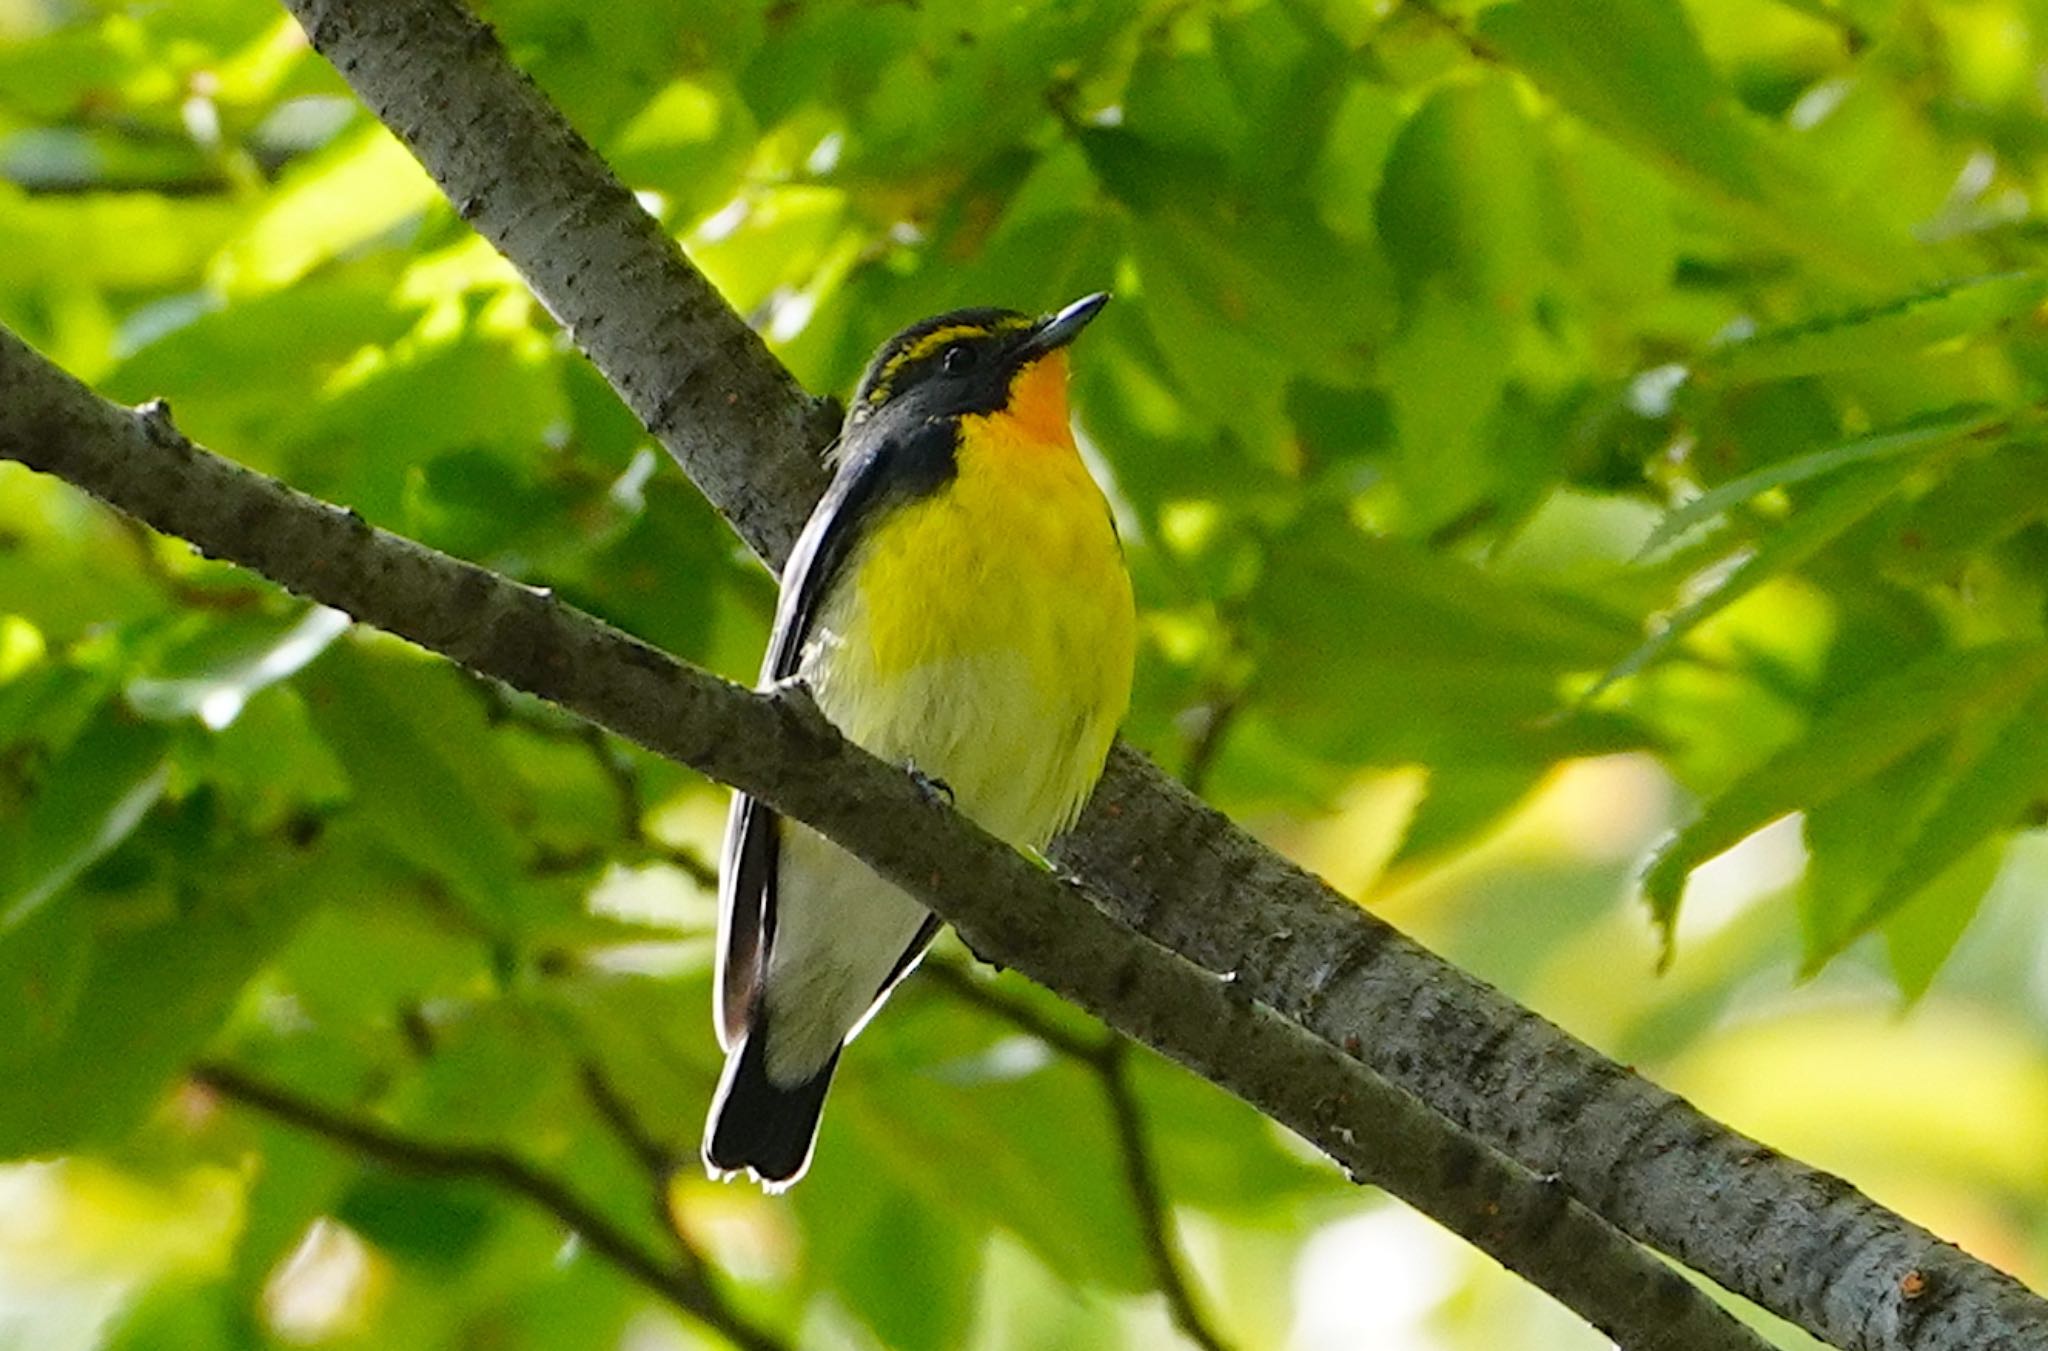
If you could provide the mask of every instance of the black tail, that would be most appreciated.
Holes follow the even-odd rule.
[[[838,1051],[808,1080],[784,1088],[768,1078],[765,1059],[766,1019],[757,1015],[754,1026],[729,1063],[720,1092],[712,1107],[703,1150],[705,1163],[715,1176],[749,1169],[770,1192],[779,1191],[796,1182],[808,1165],[826,1093],[837,1065]]]

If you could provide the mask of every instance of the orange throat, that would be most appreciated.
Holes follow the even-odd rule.
[[[1012,378],[1007,406],[989,417],[990,422],[1010,422],[1017,440],[1051,449],[1073,447],[1067,392],[1069,366],[1065,351],[1055,351],[1026,365]]]

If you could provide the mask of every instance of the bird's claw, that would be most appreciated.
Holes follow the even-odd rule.
[[[955,805],[955,793],[946,781],[923,771],[912,761],[906,765],[907,772],[913,783],[928,801],[942,802],[949,807]]]

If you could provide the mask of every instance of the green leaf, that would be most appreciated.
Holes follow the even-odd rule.
[[[1198,48],[1163,42],[1143,44],[1123,95],[1123,125],[1143,136],[1193,153],[1223,154],[1236,181],[1280,192],[1294,191],[1320,148],[1345,90],[1346,52],[1321,25],[1305,22],[1286,5],[1266,5],[1217,14],[1208,22],[1207,42]]]
[[[328,868],[354,879],[360,891],[345,908],[314,913],[276,960],[279,982],[317,1027],[385,1027],[406,1008],[473,997],[492,986],[491,953],[464,927],[436,910],[402,862],[388,859],[375,826],[352,814],[324,832],[318,846]]]
[[[1339,1172],[1301,1154],[1287,1135],[1242,1101],[1217,1091],[1182,1067],[1144,1050],[1131,1049],[1128,1063],[1145,1133],[1169,1207],[1193,1206],[1208,1214],[1256,1222],[1283,1223],[1304,1198],[1341,1195],[1350,1185]]]
[[[162,614],[167,600],[140,567],[140,543],[116,516],[72,486],[12,462],[0,462],[0,610],[22,616],[39,630],[49,645],[65,645],[93,628]]]
[[[567,409],[556,375],[560,365],[534,337],[478,322],[452,328],[430,319],[389,349],[365,355],[306,406],[271,431],[268,440],[285,448],[283,467],[299,487],[353,506],[368,518],[413,533],[439,522],[428,512],[417,525],[412,518],[423,466],[448,453],[483,451],[518,463],[512,479],[532,474],[531,457]]]
[[[407,309],[396,304],[387,280],[342,274],[308,281],[266,296],[243,298],[222,309],[202,306],[158,315],[138,347],[109,373],[102,385],[108,396],[132,403],[163,395],[172,401],[180,430],[257,467],[275,470],[280,460],[273,436],[279,424],[299,419],[338,369],[363,350],[396,342],[413,320]],[[259,366],[266,374],[260,382],[248,379],[245,372]]]
[[[655,188],[670,197],[670,219],[693,221],[731,199],[759,133],[743,104],[693,79],[673,82],[635,115],[607,149],[607,158],[622,179],[637,188]]]
[[[1924,995],[1973,918],[1998,875],[2006,855],[2008,841],[2001,837],[1984,840],[1903,901],[1880,925],[1893,978],[1909,1004]]]
[[[0,294],[40,286],[59,276],[119,291],[178,286],[195,281],[207,257],[236,225],[236,207],[226,198],[175,199],[148,193],[89,193],[76,196],[34,197],[0,181]]]
[[[1415,514],[1410,527],[1418,534],[1456,517],[1486,497],[1501,467],[1489,434],[1495,409],[1508,385],[1516,333],[1498,304],[1467,298],[1433,282],[1414,297],[1404,325],[1380,354],[1380,374],[1388,390],[1399,438],[1399,472],[1405,500]]]
[[[211,280],[232,297],[252,296],[274,291],[295,281],[317,267],[414,218],[442,199],[433,183],[407,149],[380,125],[371,125],[337,139],[333,144],[287,171],[282,182],[222,249],[211,270]]]
[[[1444,84],[1407,122],[1388,157],[1376,204],[1379,232],[1392,262],[1410,288],[1439,277],[1488,310],[1496,326],[1527,308],[1545,269],[1544,213],[1551,186],[1545,181],[1543,153],[1516,91],[1505,77]]]
[[[168,735],[160,728],[135,723],[108,708],[75,739],[44,777],[26,812],[0,825],[0,941],[127,837],[160,797],[166,785]]]
[[[255,1319],[253,1310],[222,1286],[172,1279],[149,1288],[131,1305],[121,1309],[99,1344],[108,1351],[252,1351],[268,1341]]]
[[[1424,795],[1411,816],[1389,868],[1415,863],[1424,866],[1465,846],[1498,823],[1519,804],[1530,796],[1550,773],[1549,764],[1539,761],[1454,761],[1431,767]]]
[[[1750,197],[1762,186],[1752,139],[1733,116],[1735,104],[1707,60],[1684,8],[1651,0],[1522,0],[1488,9],[1481,17],[1481,33],[1562,102],[1621,140],[1678,163],[1731,192]]]
[[[1884,890],[1865,922],[1881,921],[1952,869],[1987,840],[2000,837],[2038,815],[2048,800],[2048,739],[2041,731],[2048,723],[2048,699],[2037,693],[2031,702],[2015,702],[2015,709],[1967,744],[1949,767],[1946,793],[1929,814],[1895,872],[1885,879]]]
[[[903,1351],[943,1351],[965,1345],[973,1322],[986,1237],[973,1223],[962,1223],[950,1209],[897,1187],[865,1185],[866,1179],[839,1174],[837,1183],[824,1183],[821,1197],[804,1196],[804,1209],[813,1222],[806,1226],[816,1245],[813,1257],[823,1283],[836,1292],[884,1346]],[[915,1283],[904,1280],[906,1270],[920,1273]],[[816,1183],[807,1178],[806,1191]]]
[[[1804,973],[1811,974],[1867,928],[1869,911],[1889,876],[1894,874],[1949,781],[1947,762],[1953,759],[1948,737],[1936,737],[1859,783],[1805,809],[1803,824],[1809,863],[1799,899]]]
[[[898,998],[859,1040],[834,1091],[812,1172],[793,1195],[815,1227],[837,1223],[832,1210],[811,1210],[846,1185],[900,1191],[983,1232],[997,1227],[1013,1233],[1066,1280],[1133,1292],[1150,1282],[1142,1242],[1129,1204],[1107,1111],[1091,1073],[1020,1036],[1011,1026],[971,1015],[958,1001],[927,991],[920,997]]]
[[[1699,363],[1698,374],[1702,380],[1741,382],[1791,378],[1894,363],[1942,344],[1985,335],[2038,309],[2048,296],[2048,277],[2027,270],[1961,280],[1883,305],[1766,330],[1716,348]]]
[[[1895,535],[1901,546],[1890,565],[1916,576],[1933,579],[1954,577],[2028,524],[2048,517],[2048,446],[2023,441],[1999,446],[1993,453],[1966,459],[1913,504],[1899,522]]]
[[[0,933],[0,1075],[57,1043],[70,1025],[85,994],[93,959],[91,927],[80,907],[60,903],[43,906]]]
[[[1953,653],[1939,652],[1892,676],[1869,683],[1848,694],[1815,721],[1804,739],[1785,749],[1715,798],[1701,815],[1660,851],[1643,882],[1654,917],[1669,933],[1688,872],[1770,822],[1795,811],[1815,809],[1881,772],[1930,740],[1970,720],[2002,711],[2031,694],[2048,676],[2048,645],[2005,644]]]
[[[484,741],[446,694],[418,681],[410,660],[343,643],[334,647],[302,677],[301,685],[314,726],[346,772],[354,790],[354,807],[396,854],[446,882],[470,913],[495,933],[517,925],[538,906],[524,869],[527,847],[498,804],[483,793],[477,777],[496,775],[500,784],[508,780]],[[426,681],[455,678],[437,670]],[[467,756],[459,771],[452,757]]]
[[[0,1157],[19,1157],[118,1140],[147,1112],[163,1089],[225,1020],[242,989],[308,912],[330,896],[346,898],[352,876],[309,854],[247,843],[193,871],[207,875],[205,899],[197,909],[185,913],[164,896],[147,918],[110,926],[92,940],[90,966],[60,1033],[0,1054]],[[20,930],[0,935],[0,975],[20,974],[4,953]],[[24,996],[16,987],[0,993],[0,1003],[12,1004]]]
[[[695,489],[675,476],[663,475],[646,486],[644,506],[627,527],[565,568],[547,575],[564,599],[662,648],[693,660],[706,660],[718,609],[710,591],[714,583],[734,575],[736,550],[728,528]]]
[[[1629,640],[1625,628],[1592,609],[1405,542],[1366,537],[1337,518],[1317,514],[1277,541],[1246,611],[1258,670],[1252,696],[1300,744],[1359,763],[1387,764],[1500,757],[1504,741],[1540,758],[1633,744],[1625,723],[1583,710],[1565,718],[1567,677],[1605,667]]]
[[[1522,73],[1569,109],[1720,207],[1740,231],[1858,285],[1892,285],[1911,274],[1918,256],[1905,222],[1874,193],[1846,202],[1818,166],[1802,161],[1803,145],[1764,137],[1707,59],[1685,8],[1658,0],[1520,0],[1491,7],[1479,19],[1479,33]]]
[[[1828,448],[1798,455],[1721,484],[1666,514],[1643,544],[1640,555],[1652,555],[1689,530],[1766,491],[1821,477],[1850,466],[1944,446],[2007,424],[2009,417],[1980,408],[1964,408],[1927,415],[1902,425],[1857,437]]]
[[[193,717],[216,731],[232,723],[255,694],[292,675],[316,658],[350,625],[346,614],[315,605],[288,617],[228,621],[210,626],[195,641],[163,657],[155,673],[133,679],[125,690],[130,705],[146,717],[163,722]]]
[[[1614,684],[1646,668],[1704,622],[1771,579],[1798,568],[1883,505],[1919,466],[1919,461],[1903,457],[1873,461],[1847,471],[1781,525],[1769,533],[1709,591],[1679,609],[1599,679],[1585,697],[1589,700]]]

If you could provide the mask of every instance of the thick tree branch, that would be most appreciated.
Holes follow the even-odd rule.
[[[1282,1011],[1540,1175],[1555,1175],[1622,1229],[1847,1351],[1959,1351],[2048,1345],[2048,1308],[2017,1283],[1871,1202],[1843,1181],[1772,1153],[1645,1081],[1401,936],[1234,828],[1128,748],[1119,748],[1103,787],[1058,856],[1143,932]],[[341,0],[283,0],[368,104],[402,136],[458,203],[494,185],[591,183],[595,206],[543,216],[560,227],[543,238],[501,231],[491,236],[609,376],[614,352],[661,328],[668,310],[702,304],[702,280],[604,286],[605,303],[592,301],[598,268],[631,280],[690,272],[655,230],[613,232],[664,261],[580,245],[580,214],[631,210],[593,152],[566,128],[457,0],[417,0],[367,7]],[[754,485],[801,482],[822,437],[812,403],[790,389],[787,415],[762,421],[756,440],[671,435],[677,424],[730,425],[712,391],[753,375],[734,372],[660,385],[654,426],[688,473],[764,557],[776,562],[811,505],[803,491],[779,497]],[[517,156],[477,142],[467,129],[510,108],[535,125],[512,140]],[[759,345],[731,341],[706,353],[707,361],[775,365]],[[621,391],[643,413],[652,388],[642,381]],[[575,285],[550,283],[559,266],[575,267]]]
[[[695,1261],[665,1262],[562,1182],[512,1154],[490,1148],[424,1140],[404,1134],[382,1122],[317,1103],[225,1063],[207,1063],[193,1068],[193,1079],[223,1097],[362,1156],[405,1172],[485,1181],[538,1207],[579,1237],[595,1253],[671,1305],[748,1351],[788,1351],[788,1343],[750,1323],[730,1306]]]
[[[1036,866],[940,803],[908,775],[848,743],[799,690],[752,693],[650,647],[535,590],[402,538],[194,446],[177,432],[161,402],[133,411],[103,401],[0,328],[0,455],[61,478],[209,554],[240,563],[291,589],[565,708],[649,749],[744,790],[820,830],[953,922],[974,945],[1237,1095],[1322,1148],[1351,1172],[1411,1201],[1632,1349],[1758,1351],[1755,1337],[1556,1185],[1467,1137],[1419,1102],[1248,995],[1242,983],[1199,967],[1122,926],[1090,894]]]

